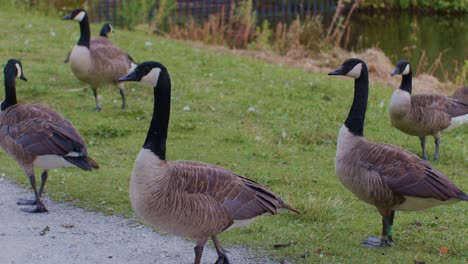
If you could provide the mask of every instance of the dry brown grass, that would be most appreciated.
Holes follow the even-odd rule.
[[[271,49],[261,51],[246,50],[249,44],[253,42],[262,35],[267,33],[260,31],[255,31],[255,18],[252,14],[252,0],[245,1],[245,6],[237,7],[233,1],[227,18],[224,10],[217,14],[211,16],[202,24],[197,24],[192,18],[182,27],[171,23],[170,36],[174,38],[202,42],[213,46],[208,48],[217,52],[233,54],[250,57],[276,64],[287,65],[325,74],[350,57],[359,57],[368,63],[370,78],[371,82],[383,84],[395,88],[399,86],[400,78],[389,76],[395,67],[386,55],[378,48],[367,49],[359,53],[347,52],[339,46],[344,40],[345,46],[349,39],[349,21],[353,12],[358,6],[360,1],[355,1],[345,17],[341,17],[345,1],[339,0],[331,25],[326,30],[322,28],[320,17],[309,17],[302,22],[298,16],[289,26],[281,22],[276,25],[269,41]],[[444,70],[442,62],[442,54],[430,65],[424,51],[416,68],[413,84],[415,93],[432,93],[447,94],[454,90],[455,86],[449,82],[451,76]],[[432,76],[436,70],[442,71],[445,81],[441,82],[436,78]],[[230,48],[221,47],[226,46]]]

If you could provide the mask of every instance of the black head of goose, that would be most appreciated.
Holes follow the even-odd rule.
[[[111,24],[109,23],[105,23],[102,27],[100,32],[100,36],[107,38],[108,38],[108,33],[112,33],[113,32],[113,28]]]
[[[278,209],[284,208],[296,212],[298,211],[287,205],[275,194],[265,187],[256,182],[240,176],[225,168],[205,163],[193,161],[177,161],[171,162],[166,160],[166,143],[170,110],[171,90],[171,83],[169,74],[165,66],[157,62],[143,62],[137,66],[135,70],[119,80],[124,81],[135,81],[142,82],[154,87],[154,107],[152,119],[145,142],[136,160],[131,178],[130,188],[131,204],[136,213],[147,223],[169,233],[179,236],[188,237],[197,241],[194,264],[200,263],[204,246],[208,239],[212,238],[219,257],[216,263],[228,263],[227,257],[217,238],[217,234],[234,227],[247,224],[264,213],[276,214]]]
[[[345,187],[362,200],[375,206],[382,216],[382,234],[381,238],[370,237],[361,244],[371,247],[387,247],[393,242],[393,225],[395,210],[416,211],[439,205],[450,204],[461,200],[468,201],[468,196],[453,183],[445,175],[434,168],[426,161],[399,147],[387,144],[375,143],[368,141],[364,138],[363,133],[369,87],[367,66],[364,61],[357,59],[348,59],[338,68],[328,75],[342,75],[351,77],[355,79],[354,92],[354,97],[350,112],[344,124],[339,131],[335,164],[336,174]]]
[[[389,106],[389,113],[392,125],[401,131],[407,134],[419,137],[422,149],[422,155],[425,160],[429,160],[426,150],[426,136],[432,135],[435,139],[435,143],[436,147],[434,156],[434,160],[437,160],[439,156],[440,136],[440,132],[450,130],[464,124],[468,124],[468,103],[447,96],[432,94],[420,94],[411,96],[412,90],[412,70],[410,64],[404,60],[400,60],[397,64],[395,69],[391,75],[402,75],[402,80],[399,89],[396,89],[392,96]]]
[[[48,211],[40,199],[50,169],[74,166],[85,170],[98,169],[98,164],[88,156],[84,141],[70,122],[57,112],[43,105],[27,104],[17,104],[15,78],[26,80],[23,73],[21,61],[10,59],[4,68],[5,84],[5,100],[1,103],[0,122],[0,145],[19,165],[28,177],[35,194],[35,200],[19,199],[18,205],[37,205],[33,208],[22,208],[23,211],[36,213]],[[39,191],[37,191],[34,170],[35,165],[44,170],[41,176],[42,180]]]
[[[89,84],[93,91],[96,106],[95,110],[101,110],[102,108],[98,99],[97,89],[102,86],[108,84],[113,84],[119,87],[122,100],[122,108],[126,108],[125,88],[123,83],[118,82],[118,78],[128,73],[132,66],[132,61],[128,55],[123,52],[117,47],[106,37],[99,37],[91,40],[90,33],[89,19],[85,10],[81,9],[76,9],[62,18],[65,20],[74,20],[79,22],[80,28],[80,37],[77,43],[72,50],[69,56],[69,60],[72,71],[79,80]]]

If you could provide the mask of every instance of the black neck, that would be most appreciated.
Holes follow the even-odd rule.
[[[154,89],[154,103],[153,114],[150,127],[144,144],[143,148],[150,150],[162,160],[166,159],[165,155],[166,153],[166,141],[168,132],[168,128],[170,111],[171,89],[171,84],[169,75],[167,70],[163,69],[160,73],[158,81]]]
[[[88,15],[86,14],[80,23],[80,37],[78,41],[77,45],[82,46],[84,46],[88,48],[90,47],[90,29]]]
[[[412,73],[410,69],[410,72],[406,75],[402,75],[402,80],[399,88],[402,90],[407,91],[410,95],[412,92]]]
[[[368,93],[369,85],[367,68],[364,64],[363,66],[360,77],[355,80],[354,97],[351,109],[345,122],[345,126],[348,128],[351,133],[357,136],[363,136],[363,131],[368,98]]]
[[[108,38],[108,36],[105,30],[106,29],[102,29],[100,32],[100,36],[103,37]]]
[[[17,104],[16,94],[15,81],[16,77],[14,72],[9,68],[5,68],[4,73],[5,94],[5,99],[1,105],[1,109],[2,111],[13,105]]]

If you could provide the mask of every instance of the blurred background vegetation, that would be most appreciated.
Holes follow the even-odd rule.
[[[75,8],[85,8],[90,15],[92,22],[110,22],[117,26],[132,30],[141,25],[148,25],[155,33],[174,38],[202,42],[206,44],[226,46],[235,49],[245,49],[267,51],[294,58],[313,57],[338,49],[357,52],[376,47],[382,50],[393,63],[404,58],[417,67],[417,74],[426,73],[435,76],[441,81],[454,83],[458,85],[466,85],[466,68],[468,53],[466,46],[468,27],[468,0],[294,0],[196,0],[192,1],[174,0],[0,0],[2,6],[12,6],[17,9],[30,10],[48,15],[62,15]]]

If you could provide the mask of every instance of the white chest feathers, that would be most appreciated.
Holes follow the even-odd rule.
[[[81,46],[76,45],[72,50],[70,56],[70,62],[71,68],[73,72],[77,77],[79,79],[83,81],[89,74],[92,70],[92,62],[91,58],[90,51],[87,47]]]
[[[164,177],[166,170],[166,161],[159,159],[154,153],[147,149],[142,148],[136,159],[130,182],[130,195],[132,206],[137,213],[138,214],[144,210],[145,204],[147,204],[149,199],[154,199],[150,194],[154,192],[157,192],[159,188],[164,188],[163,184],[159,185],[158,183],[164,182]]]
[[[34,165],[42,168],[46,170],[54,169],[62,167],[68,167],[75,166],[69,162],[62,157],[57,155],[39,155],[41,156],[37,156],[36,160],[34,161]]]
[[[397,89],[392,95],[389,106],[389,110],[391,117],[395,117],[402,116],[408,113],[411,109],[411,95],[407,92],[400,89]]]
[[[342,125],[342,126],[339,131],[337,142],[337,146],[336,157],[337,160],[345,155],[352,153],[352,151],[356,143],[356,142],[360,140],[360,137],[353,135],[345,125]]]

